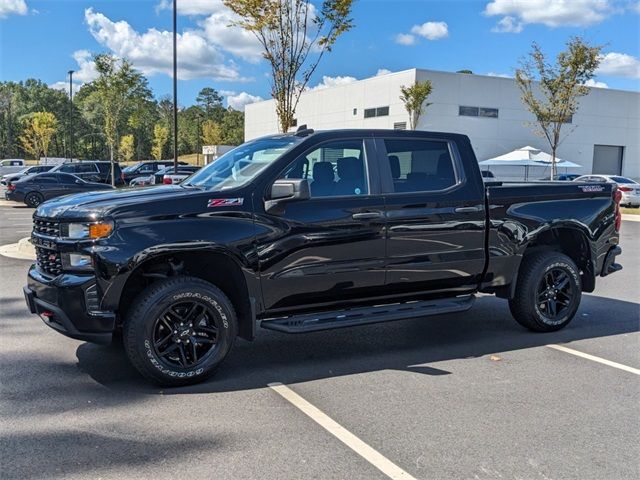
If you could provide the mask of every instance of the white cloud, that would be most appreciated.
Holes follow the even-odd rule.
[[[609,88],[607,84],[604,82],[597,81],[593,79],[590,79],[585,82],[585,85],[589,87],[600,88]]]
[[[333,87],[337,86],[346,85],[357,81],[356,77],[346,76],[338,76],[334,77],[328,76],[323,76],[320,83],[313,87],[309,87],[308,90],[315,91]]]
[[[73,57],[77,63],[78,69],[74,73],[74,78],[83,83],[87,83],[92,81],[98,76],[91,52],[84,50],[78,50],[73,53]]]
[[[228,52],[250,62],[254,63],[262,59],[262,47],[256,37],[251,33],[241,28],[229,26],[234,18],[231,12],[226,9],[213,13],[203,20],[198,22],[202,29],[207,40]]]
[[[596,72],[601,75],[617,76],[621,77],[640,78],[640,60],[634,56],[622,53],[611,52],[601,56],[600,64]]]
[[[235,110],[244,111],[247,104],[258,102],[264,100],[262,97],[250,94],[244,91],[239,93],[232,91],[221,91],[220,93],[226,97],[227,105]]]
[[[523,29],[523,23],[517,20],[511,16],[504,16],[491,30],[492,32],[499,33],[520,33]]]
[[[395,43],[403,45],[414,45],[416,41],[415,35],[400,33],[396,35],[395,39]]]
[[[392,73],[390,70],[386,69],[378,69],[375,76],[387,75],[388,74]]]
[[[144,33],[136,32],[127,21],[114,22],[104,15],[90,8],[85,10],[85,19],[94,38],[102,45],[108,48],[116,55],[130,60],[136,68],[148,75],[163,73],[171,75],[172,69],[172,33],[151,28]],[[221,80],[239,80],[240,76],[234,64],[225,65],[223,56],[219,49],[206,38],[202,31],[188,30],[178,35],[177,41],[178,55],[178,78],[185,79],[202,78],[206,77]]]
[[[426,22],[421,25],[414,25],[411,30],[412,34],[421,36],[429,40],[436,40],[448,37],[449,35],[447,22]]]
[[[68,81],[59,81],[52,84],[48,85],[50,88],[62,91],[68,95],[69,85]],[[78,91],[81,87],[83,85],[78,83],[74,82],[72,84],[72,91],[74,96]]]
[[[488,16],[503,16],[493,31],[503,32],[508,31],[516,33],[522,30],[522,26],[528,24],[542,24],[552,28],[564,26],[573,26],[584,27],[601,22],[614,11],[609,0],[518,0],[492,0],[485,7],[484,14]],[[509,26],[513,30],[506,30]]]
[[[12,14],[19,15],[25,15],[28,13],[28,9],[25,0],[0,0],[0,19],[5,18]]]

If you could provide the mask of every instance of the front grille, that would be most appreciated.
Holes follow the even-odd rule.
[[[62,263],[60,253],[56,251],[49,249],[36,246],[35,248],[36,252],[36,261],[39,268],[46,273],[53,275],[59,275],[62,270]]]
[[[54,221],[44,219],[34,218],[34,225],[33,229],[34,233],[55,237],[60,237],[60,222]]]

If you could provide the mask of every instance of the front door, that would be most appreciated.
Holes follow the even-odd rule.
[[[318,308],[378,295],[384,287],[385,272],[384,205],[377,182],[371,180],[378,175],[372,175],[371,165],[366,159],[374,159],[373,142],[361,138],[326,141],[313,147],[294,160],[281,174],[280,178],[306,178],[310,183],[311,199],[286,204],[283,213],[275,214],[259,211],[256,218],[257,244],[265,309],[272,311],[286,311],[304,308]],[[256,210],[263,209],[265,204],[256,202]]]
[[[380,167],[385,192],[387,225],[387,286],[389,293],[403,295],[457,291],[461,293],[475,289],[480,280],[485,262],[484,242],[485,224],[484,189],[480,180],[480,172],[465,172],[455,143],[446,139],[404,138],[379,139]]]

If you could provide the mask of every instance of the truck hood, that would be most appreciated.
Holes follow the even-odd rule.
[[[37,208],[35,215],[47,218],[58,217],[85,219],[100,218],[108,215],[121,207],[127,207],[154,202],[166,202],[169,198],[174,201],[201,191],[196,189],[185,188],[178,185],[167,185],[163,186],[116,190],[96,191],[74,194],[53,199],[43,203]]]

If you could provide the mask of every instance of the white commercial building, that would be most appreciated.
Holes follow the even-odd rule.
[[[470,137],[479,162],[528,145],[549,152],[550,148],[546,140],[534,133],[533,117],[523,105],[520,92],[514,80],[510,78],[411,69],[404,71],[382,75],[334,87],[310,90],[302,94],[296,113],[297,124],[318,130],[345,128],[366,128],[399,129],[408,127],[408,115],[400,98],[400,87],[428,79],[433,83],[433,91],[418,126],[419,130],[451,132],[466,134]],[[565,137],[557,152],[559,158],[582,165],[568,173],[597,173],[618,174],[640,179],[640,93],[636,92],[592,87],[588,96],[580,98],[580,108],[563,130]],[[246,105],[245,138],[250,139],[278,132],[278,124],[273,100]],[[507,179],[522,179],[523,170],[516,167],[491,167],[497,177]],[[539,172],[529,172],[531,178],[549,173],[542,168]]]

